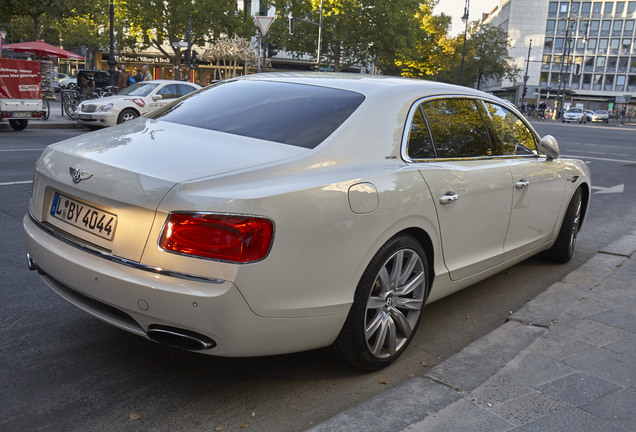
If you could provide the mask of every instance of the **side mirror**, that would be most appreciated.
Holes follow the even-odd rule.
[[[162,100],[163,98],[163,96],[161,95],[153,95],[152,98],[153,102],[154,101]]]
[[[559,158],[559,148],[557,140],[551,135],[545,135],[540,141],[537,146],[537,149],[540,154],[544,154],[547,158],[551,160]]]

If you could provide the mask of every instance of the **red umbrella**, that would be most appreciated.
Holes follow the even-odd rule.
[[[39,40],[34,42],[16,43],[3,45],[2,49],[5,50],[17,52],[28,53],[41,57],[45,55],[51,57],[57,57],[79,59],[84,59],[84,57],[49,44]]]

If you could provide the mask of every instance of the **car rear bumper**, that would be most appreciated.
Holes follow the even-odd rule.
[[[72,304],[106,322],[146,338],[150,329],[163,328],[178,329],[213,340],[215,345],[200,352],[222,356],[253,356],[279,354],[308,350],[330,345],[337,336],[347,314],[300,318],[265,318],[254,314],[235,285],[228,281],[198,281],[142,270],[87,253],[53,236],[26,215],[23,222],[30,265],[40,273],[44,282],[55,292]]]

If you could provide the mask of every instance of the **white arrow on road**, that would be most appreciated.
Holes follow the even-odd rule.
[[[619,193],[623,193],[624,191],[624,184],[620,184],[612,187],[592,186],[591,187],[592,190],[596,190],[595,194],[600,194]]]

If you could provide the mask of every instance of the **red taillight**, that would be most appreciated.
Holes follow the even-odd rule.
[[[173,213],[170,217],[162,233],[159,244],[162,249],[179,253],[233,262],[251,262],[263,259],[269,251],[273,237],[273,223],[267,219],[255,217],[212,214],[184,213]]]

